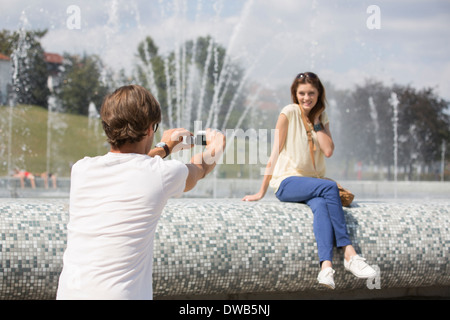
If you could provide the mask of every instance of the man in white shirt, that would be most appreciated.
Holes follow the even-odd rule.
[[[111,148],[107,155],[92,158],[87,157],[77,162],[72,169],[70,199],[70,215],[67,234],[67,246],[63,259],[64,265],[59,281],[57,299],[153,299],[152,284],[153,244],[157,224],[167,200],[190,190],[213,169],[225,146],[225,137],[220,133],[213,130],[207,130],[207,145],[204,153],[195,154],[188,165],[175,160],[164,161],[163,159],[176,150],[184,136],[193,135],[183,128],[167,130],[155,149],[151,149],[155,133],[161,120],[161,110],[158,102],[145,88],[135,85],[120,88],[105,98],[101,111],[102,123]]]

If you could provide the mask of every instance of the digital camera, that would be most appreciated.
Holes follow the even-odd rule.
[[[195,136],[190,136],[186,137],[186,144],[192,144],[201,146],[205,146],[207,145],[206,140],[206,131],[198,131]]]

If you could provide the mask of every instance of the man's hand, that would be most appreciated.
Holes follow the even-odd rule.
[[[192,145],[188,144],[184,144],[182,143],[183,139],[183,137],[192,136],[193,134],[187,130],[183,128],[177,128],[175,129],[170,129],[166,131],[164,131],[161,141],[162,142],[166,143],[169,148],[171,154],[179,151],[184,149],[188,149],[192,148]]]
[[[214,130],[210,129],[206,129],[206,141],[207,145],[206,148],[211,152],[211,156],[215,158],[215,160],[218,160],[222,154],[225,148],[226,144],[226,139],[224,135],[219,131]]]

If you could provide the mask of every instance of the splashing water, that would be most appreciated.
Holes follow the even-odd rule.
[[[393,121],[394,142],[393,147],[394,145],[394,176],[395,188],[394,195],[396,199],[397,197],[397,192],[398,170],[398,123],[399,119],[398,114],[398,108],[399,102],[397,94],[394,92],[392,92],[390,97],[389,102],[393,108],[393,117],[392,121]]]

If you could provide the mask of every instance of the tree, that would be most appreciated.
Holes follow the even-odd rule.
[[[351,161],[361,161],[383,166],[388,169],[388,174],[390,178],[390,169],[394,162],[394,139],[393,108],[389,100],[393,92],[399,99],[398,112],[398,166],[406,168],[409,179],[412,179],[413,170],[415,165],[431,165],[441,157],[441,147],[443,141],[450,142],[450,118],[446,111],[449,106],[448,102],[438,97],[432,88],[418,90],[408,86],[403,86],[395,84],[390,87],[376,81],[368,80],[362,85],[357,86],[351,91],[342,91],[336,94],[339,106],[339,112],[340,136],[335,139],[340,146],[338,156],[344,158],[347,163]]]
[[[232,99],[237,107],[228,118],[235,122],[229,125],[237,124],[236,114],[243,113],[238,107],[243,105],[243,99],[237,89],[242,80],[243,70],[238,65],[227,60],[226,50],[215,42],[210,36],[188,41],[167,54],[163,56],[159,54],[159,50],[152,38],[148,37],[139,44],[137,55],[139,61],[136,67],[136,78],[138,82],[151,91],[160,102],[163,113],[163,123],[168,126],[181,126],[190,128],[195,120],[200,120],[207,124],[220,126],[226,119]]]
[[[161,104],[163,110],[164,116],[167,116],[167,105],[167,86],[165,74],[163,57],[159,56],[158,48],[151,37],[146,37],[146,39],[139,44],[138,47],[137,57],[139,58],[139,62],[136,66],[137,79],[138,83],[150,90],[151,92]]]
[[[100,106],[104,97],[108,93],[108,88],[102,81],[102,71],[105,69],[101,60],[98,56],[84,54],[83,56],[71,55],[65,52],[64,57],[64,65],[63,84],[58,95],[66,112],[84,115],[88,115],[89,104],[93,102],[97,107]]]
[[[12,77],[13,93],[14,91],[16,103],[36,105],[41,106],[46,108],[48,97],[50,93],[47,84],[48,73],[43,50],[39,40],[47,34],[47,30],[28,31],[24,30],[12,33],[4,29],[0,34],[0,50],[5,54],[11,56],[13,70]]]
[[[14,49],[13,41],[15,37],[13,33],[12,33],[8,30],[2,30],[0,33],[0,53],[9,56],[11,55]]]
[[[399,130],[400,134],[399,139],[401,143],[399,150],[399,163],[406,168],[410,179],[412,179],[414,165],[419,164],[425,164],[429,165],[441,158],[441,151],[442,141],[450,142],[450,117],[445,112],[449,104],[444,100],[438,97],[432,88],[426,88],[419,90],[413,88],[409,86],[403,86],[395,85],[394,90],[398,96],[400,102],[399,107]]]
[[[338,91],[335,95],[339,105],[338,112],[338,121],[340,130],[339,135],[336,139],[336,144],[340,146],[337,150],[337,156],[343,158],[347,166],[352,161],[388,166],[393,163],[392,147],[393,143],[392,109],[388,103],[390,93],[389,89],[379,82],[367,80],[364,85],[356,86],[353,91]]]

